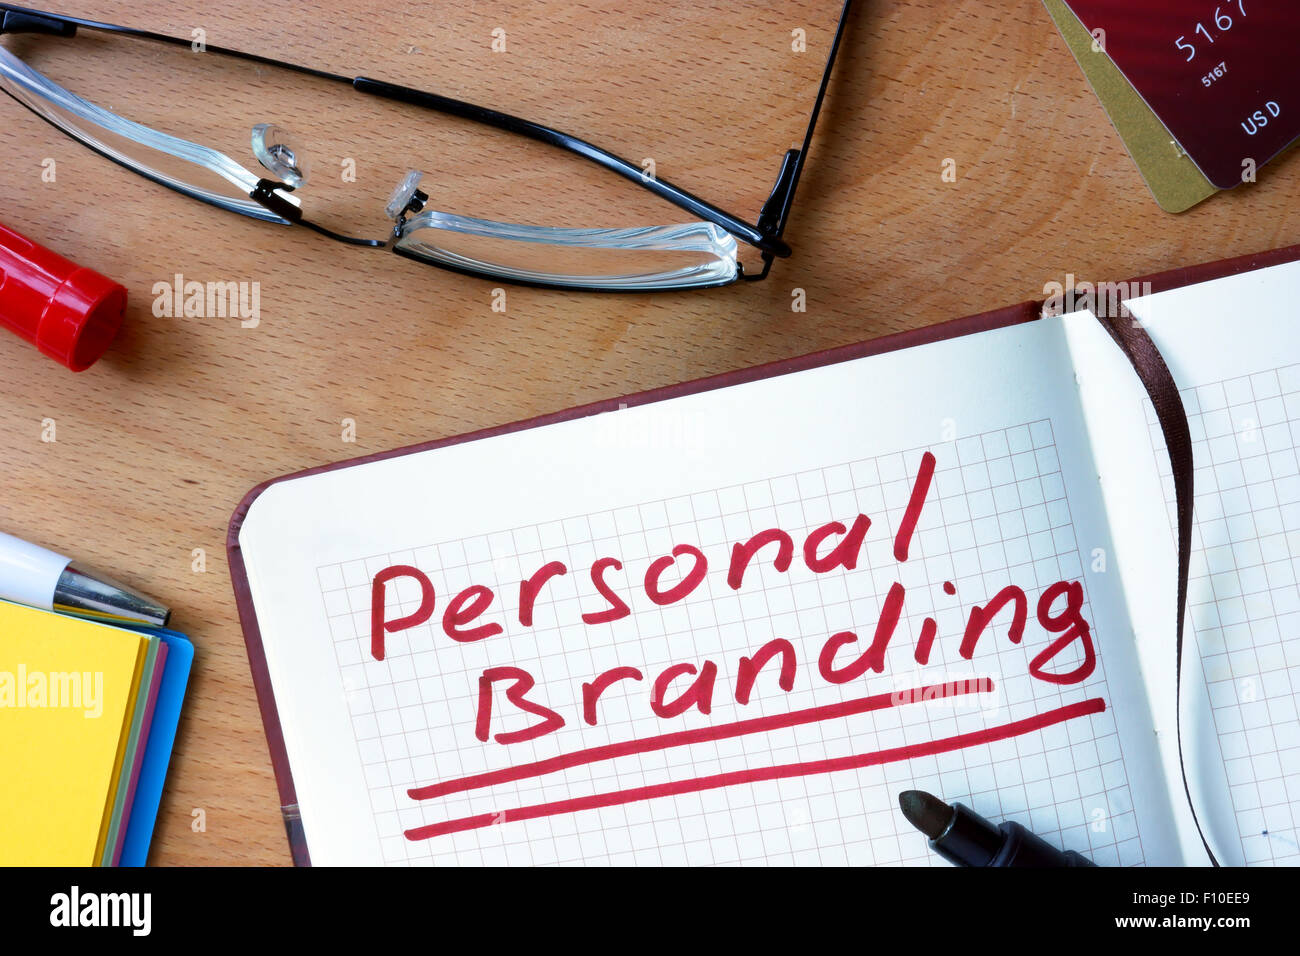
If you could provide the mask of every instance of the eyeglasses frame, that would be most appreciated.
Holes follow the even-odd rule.
[[[532,121],[472,103],[365,76],[351,77],[236,49],[206,44],[196,50],[191,40],[145,30],[0,3],[0,35],[21,33],[73,38],[80,29],[145,40],[274,67],[348,85],[359,92],[453,116],[539,141],[583,158],[621,176],[696,217],[720,228],[760,252],[763,265],[759,273],[747,274],[738,259],[736,277],[718,285],[766,279],[775,258],[788,258],[793,250],[783,237],[845,30],[853,0],[844,0],[801,148],[785,151],[777,180],[755,223],[749,222],[664,179],[646,175],[641,167],[584,139]],[[304,218],[302,209],[276,191],[292,192],[292,186],[264,177],[249,197],[292,224],[300,224],[339,242],[381,248],[389,242],[341,235]],[[420,258],[394,246],[393,252],[416,261],[480,278],[489,277],[488,273]],[[527,281],[503,279],[517,284],[541,285]],[[565,288],[561,283],[547,283],[546,288]],[[130,171],[154,179],[133,166]]]

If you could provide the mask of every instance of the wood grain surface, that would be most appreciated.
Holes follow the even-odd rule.
[[[232,509],[255,483],[291,471],[915,327],[1044,295],[1043,284],[1066,276],[1106,281],[1300,242],[1300,158],[1291,154],[1261,171],[1259,183],[1217,196],[1181,217],[1160,212],[1040,3],[858,2],[787,235],[796,252],[762,284],[672,295],[608,297],[508,288],[505,312],[493,311],[493,284],[238,217],[165,190],[95,155],[6,98],[1,103],[0,222],[124,283],[132,297],[123,331],[100,364],[75,376],[11,336],[0,337],[0,528],[110,570],[174,605],[176,625],[193,636],[198,657],[151,859],[156,864],[287,864],[290,858],[223,554]],[[508,110],[588,138],[751,220],[772,186],[783,151],[800,141],[838,9],[836,2],[623,4],[610,2],[200,3],[189,0],[60,0],[59,12],[151,29],[339,71],[388,79]],[[345,87],[193,54],[83,36],[73,40],[18,37],[2,41],[74,91],[130,117],[222,149],[251,167],[247,132],[255,121],[276,121],[300,134],[315,162],[303,203],[336,226],[385,235],[381,204],[405,167],[423,168],[438,208],[473,214],[547,216],[596,226],[675,220],[669,207],[573,166],[544,148],[404,108],[382,108]],[[154,284],[184,280],[258,283],[260,320],[156,315]],[[807,52],[792,51],[793,30],[806,31]],[[794,289],[806,294],[806,312],[792,311]],[[491,50],[496,29],[505,30],[506,51]],[[344,419],[355,420],[355,442],[344,442]],[[955,162],[956,182],[941,179],[946,159]]]

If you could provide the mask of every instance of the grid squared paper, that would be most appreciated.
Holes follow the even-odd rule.
[[[1300,865],[1300,723],[1297,719],[1300,690],[1300,482],[1296,453],[1300,445],[1300,364],[1181,390],[1193,440],[1195,504],[1187,612],[1202,654],[1202,668],[1226,770],[1243,856],[1248,865]],[[1149,400],[1146,412],[1173,531],[1176,527],[1175,493],[1164,438]]]
[[[320,567],[317,572],[384,858],[388,864],[941,864],[897,810],[897,792],[914,786],[966,804],[995,820],[1016,819],[1053,844],[1080,850],[1103,865],[1140,864],[1145,858],[1105,676],[1105,637],[1093,631],[1098,667],[1082,685],[1053,685],[1028,677],[1028,661],[1049,639],[1034,617],[1038,595],[1056,580],[1083,580],[1083,570],[1050,422],[1042,420],[934,446],[936,472],[906,564],[893,559],[893,540],[925,447],[714,490]],[[628,756],[428,801],[412,800],[408,788],[618,742],[979,676],[993,679],[995,693],[918,703],[753,735]],[[511,823],[511,808],[737,770],[851,755],[982,730],[1098,696],[1108,709],[1005,740],[879,766],[735,786]],[[540,738],[507,746],[475,739],[479,678],[485,666],[522,666],[538,681],[528,696],[560,711],[567,726]],[[429,623],[389,635],[384,662],[370,657],[370,587],[376,572],[398,563],[418,566],[434,582],[438,607]],[[907,586],[904,608],[881,673],[831,685],[817,671],[818,653],[829,634],[852,629],[860,642],[839,652],[839,665],[855,658],[871,642],[884,596],[896,580]],[[650,710],[650,683],[669,664],[718,664],[712,712],[659,720]],[[706,579],[684,601],[662,608],[648,602],[640,582],[649,563],[681,543],[697,546],[710,560]],[[803,537],[831,520],[849,526],[860,512],[873,520],[857,568],[814,575],[802,562]],[[984,633],[971,662],[957,654],[968,612],[1013,582],[1026,590],[1030,614],[1020,646],[1007,639],[1008,610]],[[505,632],[475,643],[456,643],[441,630],[441,613],[452,596],[473,583],[492,587],[496,601],[479,622],[500,622]],[[734,700],[737,661],[778,636],[792,642],[799,662],[793,691],[778,688],[776,661],[760,672],[748,706]],[[737,592],[726,581],[731,545],[773,526],[792,534],[795,557],[787,574],[772,568],[773,546],[758,553]],[[580,614],[605,609],[587,570],[602,555],[620,558],[624,568],[605,577],[634,613],[609,625],[585,626]],[[614,666],[636,666],[646,680],[616,682],[600,699],[597,726],[582,721],[581,683]],[[565,562],[570,572],[547,583],[538,599],[532,627],[518,624],[518,583],[553,559]],[[482,813],[498,814],[500,824],[413,842],[402,834],[411,828]],[[400,577],[389,584],[389,618],[407,615],[419,607],[419,585]],[[496,690],[491,732],[529,727],[537,718],[514,711]],[[938,620],[937,635],[926,667],[912,659],[925,616]],[[1081,660],[1076,643],[1050,664],[1055,672],[1069,671]],[[670,587],[690,568],[687,558],[662,581]],[[1084,618],[1093,623],[1085,586]]]

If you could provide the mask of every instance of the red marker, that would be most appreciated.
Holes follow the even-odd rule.
[[[36,346],[39,350],[74,371],[84,371],[102,355],[120,327],[126,303],[126,288],[94,271],[78,265],[11,230],[0,225],[0,324]]]

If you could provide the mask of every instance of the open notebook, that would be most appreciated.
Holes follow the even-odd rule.
[[[1174,544],[1162,441],[1134,372],[1089,312],[1043,319],[1032,305],[942,326],[900,342],[875,343],[279,480],[251,492],[231,523],[230,550],[237,594],[296,860],[318,863],[939,863],[897,810],[898,791],[919,787],[998,819],[1019,819],[1044,838],[1108,865],[1202,863],[1206,860],[1181,788],[1174,734]],[[1185,393],[1196,431],[1198,538],[1191,603],[1196,647],[1185,658],[1184,728],[1193,794],[1213,848],[1225,862],[1297,862],[1300,812],[1296,543],[1300,504],[1293,420],[1300,420],[1300,263],[1288,263],[1135,299],[1129,308],[1147,324]]]

